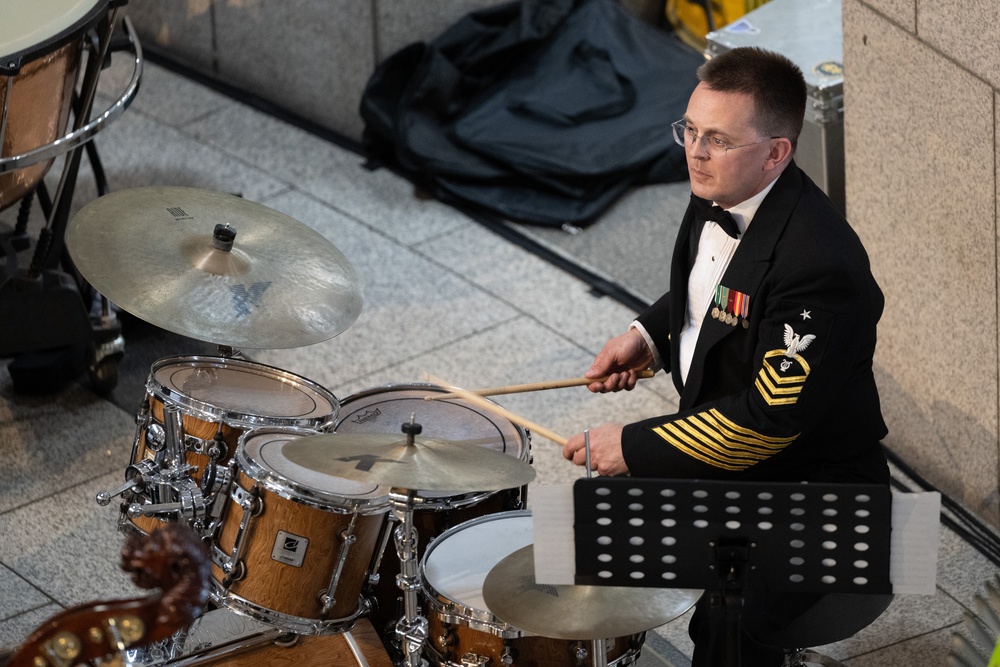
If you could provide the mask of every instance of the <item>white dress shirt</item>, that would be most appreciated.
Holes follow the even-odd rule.
[[[772,181],[762,191],[728,210],[735,221],[739,232],[739,238],[732,238],[714,221],[706,222],[700,235],[697,254],[688,278],[688,292],[686,317],[680,335],[678,360],[682,381],[686,380],[704,317],[708,310],[716,290],[760,204],[777,181]],[[629,326],[637,329],[644,338],[654,358],[654,369],[662,369],[662,359],[650,336],[637,320]]]

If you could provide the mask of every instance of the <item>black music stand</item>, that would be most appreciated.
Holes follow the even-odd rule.
[[[723,660],[712,664],[739,666],[740,618],[744,591],[881,595],[893,592],[889,574],[891,493],[887,485],[739,482],[612,477],[576,480],[574,486],[575,584],[704,589],[709,596],[713,634],[721,639],[712,648],[722,652]]]

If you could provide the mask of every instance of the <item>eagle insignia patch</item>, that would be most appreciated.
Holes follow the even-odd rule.
[[[798,335],[787,322],[784,326],[783,342],[786,348],[771,350],[764,355],[763,363],[755,383],[756,388],[766,403],[771,406],[787,406],[794,405],[810,372],[809,363],[800,355],[816,338],[815,334]]]

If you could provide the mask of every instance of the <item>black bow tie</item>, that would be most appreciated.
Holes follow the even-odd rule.
[[[706,200],[691,194],[691,202],[697,219],[699,220],[716,222],[729,236],[735,239],[739,237],[739,232],[737,224],[729,212],[716,205],[711,204]]]

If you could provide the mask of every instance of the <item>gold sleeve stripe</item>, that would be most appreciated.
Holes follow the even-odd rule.
[[[766,457],[780,450],[783,446],[770,445],[763,442],[758,438],[754,438],[728,430],[716,421],[704,420],[702,415],[694,415],[683,423],[685,428],[697,428],[704,438],[711,439],[720,447],[750,455]]]
[[[731,458],[744,458],[753,461],[761,460],[773,452],[763,452],[747,446],[739,446],[722,438],[716,433],[697,428],[698,425],[689,419],[674,423],[665,424],[664,428],[677,437],[681,438],[691,446],[705,450],[710,450],[716,453],[722,452]]]
[[[804,383],[808,375],[800,375],[784,377],[778,376],[773,367],[768,363],[763,364],[762,372],[766,370],[774,383],[781,384]]]
[[[769,406],[794,405],[797,401],[798,396],[782,398],[777,398],[769,394],[767,390],[758,378],[755,385],[763,399]]]
[[[788,437],[784,437],[766,436],[750,429],[741,426],[726,417],[716,409],[712,408],[706,413],[699,413],[709,415],[728,428],[733,431],[753,436],[763,442],[786,445],[797,439],[798,434]]]
[[[773,384],[764,369],[760,369],[758,382],[763,384],[771,395],[796,395],[801,392],[802,387],[802,383],[797,384],[794,386],[782,387],[778,387]]]
[[[758,462],[772,456],[794,441],[799,436],[783,437],[766,436],[751,429],[740,426],[714,409],[705,412],[697,413],[682,420],[667,422],[652,429],[659,437],[682,453],[717,468],[735,471],[744,470]]]
[[[695,450],[691,450],[676,441],[661,429],[659,427],[652,429],[656,433],[668,443],[680,451],[694,458],[714,467],[727,470],[736,471],[744,470],[748,466],[744,465],[731,465],[719,460],[706,456]]]

